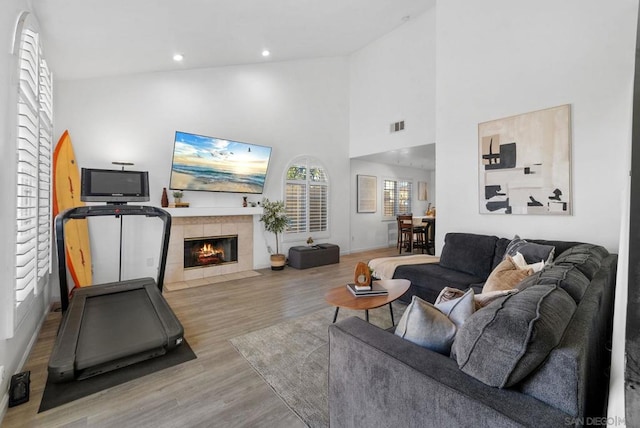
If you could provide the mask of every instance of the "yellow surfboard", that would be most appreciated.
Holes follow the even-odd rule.
[[[55,149],[53,159],[53,211],[54,217],[67,209],[85,205],[80,198],[80,175],[69,134],[65,129]],[[88,223],[87,219],[80,220],[69,220],[65,226],[66,264],[76,288],[92,285],[92,270]]]

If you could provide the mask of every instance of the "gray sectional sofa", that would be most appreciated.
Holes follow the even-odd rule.
[[[432,263],[400,266],[396,268],[393,278],[401,278],[411,280],[410,290],[401,300],[409,303],[413,294],[429,302],[433,302],[443,288],[447,286],[464,290],[473,286],[478,292],[489,275],[497,265],[501,262],[509,244],[513,240],[494,236],[463,233],[448,233],[445,237],[445,244],[442,251],[439,263]],[[569,248],[580,243],[576,242],[538,240],[529,238],[525,240],[537,244],[555,247],[554,253],[556,257]]]
[[[419,346],[394,334],[356,318],[350,318],[330,326],[329,401],[331,427],[387,426],[426,427],[456,426],[529,427],[582,426],[602,422],[606,411],[612,318],[617,256],[596,245],[554,241],[537,241],[555,247],[555,259],[540,272],[528,277],[518,285],[519,292],[501,297],[476,312],[458,329],[450,355],[444,355]],[[412,294],[431,295],[446,286],[464,289],[474,287],[480,290],[483,282],[502,257],[511,240],[482,235],[448,234],[440,263],[423,267],[419,283],[412,278]],[[475,264],[479,260],[488,266],[484,268]]]

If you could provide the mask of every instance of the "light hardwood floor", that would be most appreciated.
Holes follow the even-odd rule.
[[[2,423],[3,427],[256,427],[305,427],[229,342],[231,338],[324,308],[324,293],[331,288],[352,280],[356,262],[398,254],[395,247],[382,249],[341,256],[341,263],[302,270],[287,267],[284,271],[259,270],[260,276],[174,291],[166,291],[165,296],[185,328],[185,337],[197,355],[197,359],[157,372],[39,414],[38,409],[46,381],[47,365],[61,316],[59,312],[49,313],[24,370],[31,370],[31,396],[29,402],[9,409]],[[388,310],[384,307],[375,310]]]

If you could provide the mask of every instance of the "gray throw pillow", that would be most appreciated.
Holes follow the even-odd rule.
[[[459,328],[463,325],[467,318],[469,318],[475,311],[475,302],[473,289],[468,289],[463,295],[458,298],[449,300],[442,300],[433,305],[444,314]]]
[[[474,313],[458,331],[452,349],[452,354],[462,371],[488,385],[501,388],[510,387],[518,383],[543,363],[552,349],[558,345],[576,309],[576,303],[566,292],[557,286],[540,284],[529,287],[517,293],[497,299],[486,307]]]
[[[456,334],[457,328],[454,322],[447,317],[444,313],[431,304],[423,300],[416,296],[413,296],[412,301],[407,307],[401,318],[395,331],[395,334],[418,345],[440,353],[446,355],[450,354],[450,349]]]
[[[517,234],[514,238],[508,245],[504,256],[505,258],[508,256],[514,257],[519,252],[523,255],[526,261],[530,264],[542,261],[549,263],[553,260],[555,248],[554,246],[532,243],[520,238]]]

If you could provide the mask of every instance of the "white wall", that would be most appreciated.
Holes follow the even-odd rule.
[[[0,155],[6,164],[0,170],[0,181],[3,185],[3,202],[0,206],[0,220],[3,226],[0,230],[0,365],[4,370],[4,375],[0,382],[0,422],[7,408],[8,398],[7,392],[11,375],[20,371],[36,338],[42,322],[49,308],[51,291],[49,287],[27,302],[27,314],[19,325],[14,325],[15,271],[15,241],[16,237],[15,222],[16,203],[15,190],[15,175],[17,113],[16,109],[17,97],[17,75],[18,65],[17,58],[10,54],[17,20],[21,12],[30,10],[27,0],[3,0],[0,4]]]
[[[435,73],[436,25],[434,8],[405,23],[397,29],[354,53],[350,57],[349,111],[350,115],[349,157],[354,157],[435,142]],[[413,212],[423,214],[429,202],[435,203],[435,175],[432,171],[373,163],[352,159],[350,184],[351,190],[351,251],[359,251],[389,246],[390,239],[395,242],[396,224],[382,219],[382,179],[387,178],[407,178],[414,179]],[[357,213],[356,200],[357,193],[356,178],[358,174],[377,176],[378,187],[378,208],[376,213]],[[427,181],[429,201],[417,200],[417,181]],[[405,131],[391,134],[388,125],[399,120],[405,120]]]
[[[517,234],[531,237],[586,241],[600,244],[617,253],[620,225],[620,189],[625,185],[630,166],[631,101],[634,65],[637,0],[606,1],[602,0],[583,0],[514,2],[507,0],[491,0],[480,2],[469,0],[452,0],[437,3],[437,142],[438,154],[436,174],[439,199],[437,242],[449,231],[489,233],[507,237]],[[572,104],[572,169],[573,215],[568,217],[485,215],[478,214],[478,170],[477,125],[482,122],[554,106]]]
[[[427,170],[374,163],[353,159],[351,159],[351,202],[350,206],[351,214],[351,246],[352,252],[381,248],[396,244],[397,232],[397,225],[395,220],[391,221],[383,219],[382,212],[383,197],[382,184],[384,179],[410,179],[413,183],[412,208],[414,215],[424,215],[429,202],[434,203],[435,199],[435,172]],[[357,178],[358,174],[375,176],[377,181],[377,207],[375,213],[357,213]],[[417,187],[417,181],[426,181],[428,185],[428,201],[418,201]]]
[[[490,233],[506,237],[514,235],[598,243],[621,256],[621,270],[626,264],[626,244],[620,233],[628,216],[621,213],[628,197],[620,192],[626,187],[630,166],[631,127],[635,41],[638,1],[570,0],[563,1],[543,0],[533,2],[450,0],[437,3],[437,148],[438,226],[436,244],[450,231]],[[565,217],[478,215],[478,173],[477,124],[485,121],[569,103],[572,109],[572,169],[573,215]],[[614,382],[609,404],[610,416],[624,417],[624,396],[620,374],[624,351],[624,325],[616,324],[613,334],[616,345],[612,357]],[[616,302],[616,314],[625,314],[627,302],[622,292]],[[617,286],[625,287],[627,282],[623,278]]]
[[[435,71],[436,25],[434,8],[405,23],[397,29],[351,55],[350,68],[350,128],[349,151],[350,157],[389,151],[395,149],[435,143]],[[405,131],[391,134],[389,130],[390,123],[405,120]]]
[[[349,209],[343,202],[349,195],[349,188],[340,184],[349,181],[348,137],[348,58],[325,58],[312,60],[146,74],[109,78],[57,82],[55,86],[56,134],[69,130],[80,167],[110,167],[113,160],[127,160],[135,163],[134,168],[150,171],[151,204],[159,205],[163,186],[168,188],[174,135],[176,130],[254,143],[273,147],[264,196],[273,199],[282,199],[284,170],[289,162],[300,155],[310,155],[317,158],[326,166],[331,181],[330,202],[330,237],[326,240],[340,246],[342,251],[349,251]],[[183,199],[193,206],[216,207],[241,206],[242,194],[232,194],[186,191]],[[266,245],[275,246],[272,234],[264,235],[262,225],[255,216],[256,244],[254,251],[254,267],[264,267],[270,265]],[[262,195],[249,196],[249,201],[260,201]],[[288,242],[284,249],[294,245],[303,243]]]

